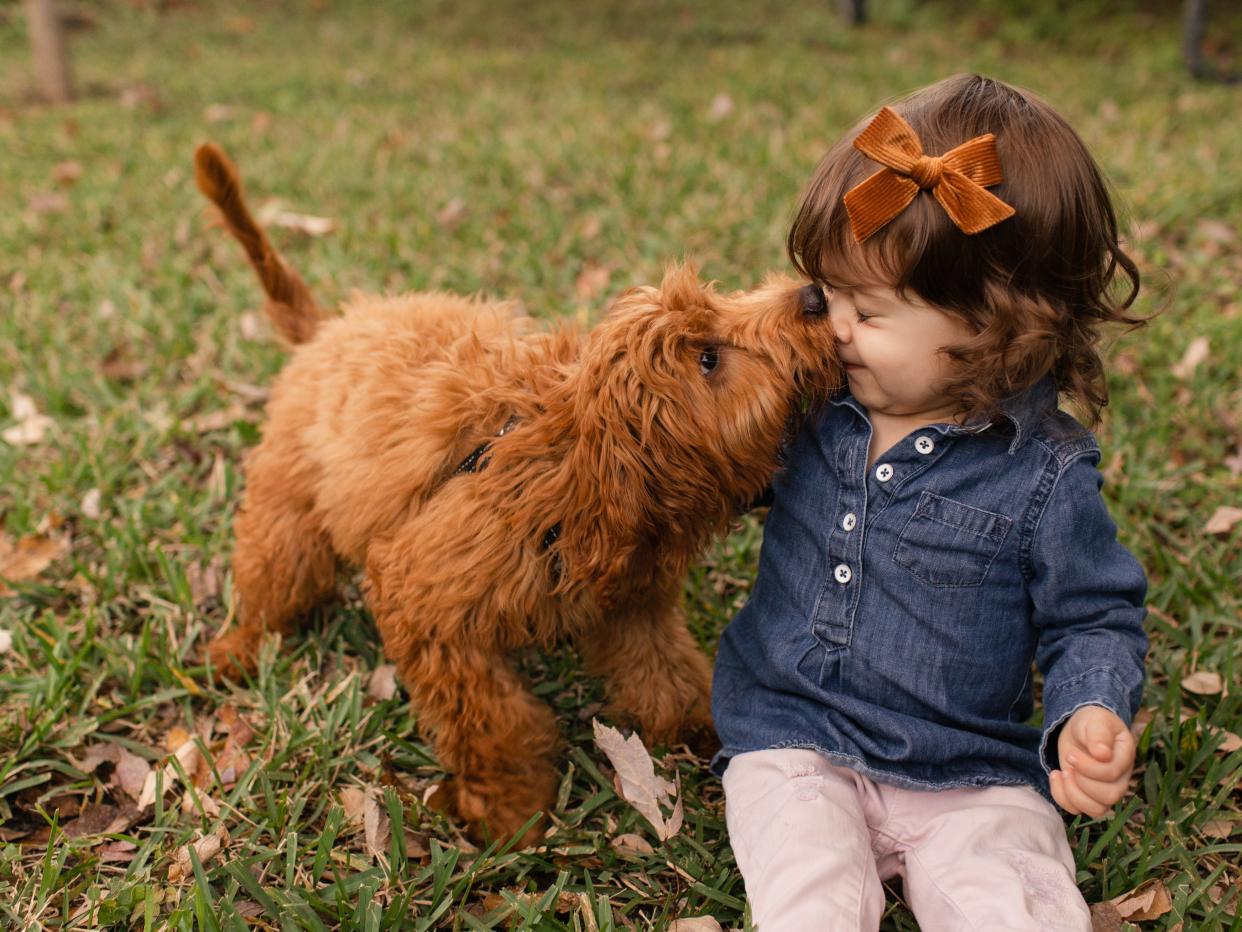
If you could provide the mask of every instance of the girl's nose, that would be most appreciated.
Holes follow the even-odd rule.
[[[839,313],[831,316],[830,320],[835,338],[839,343],[850,343],[852,338],[851,329],[846,314]]]

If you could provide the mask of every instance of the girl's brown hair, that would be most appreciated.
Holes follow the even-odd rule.
[[[855,241],[843,201],[846,192],[882,167],[852,147],[852,141],[870,120],[863,121],[821,159],[790,229],[786,247],[795,266],[814,281],[844,287],[882,282],[904,294],[910,290],[925,301],[964,320],[977,334],[965,343],[947,349],[952,373],[944,391],[958,402],[966,418],[996,418],[1001,399],[1028,388],[1050,373],[1059,392],[1079,402],[1093,424],[1109,398],[1097,345],[1101,325],[1110,321],[1139,327],[1145,320],[1127,314],[1139,291],[1139,270],[1118,244],[1118,224],[1102,174],[1078,135],[1051,107],[1027,91],[976,75],[960,75],[938,82],[890,106],[912,126],[927,155],[939,155],[976,136],[993,132],[1005,181],[988,189],[1015,209],[1015,215],[974,236],[961,232],[928,190],[920,191],[909,208],[859,246]],[[1113,283],[1119,272],[1129,280],[1128,293],[1115,297]]]

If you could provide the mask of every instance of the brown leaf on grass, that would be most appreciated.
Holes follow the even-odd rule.
[[[1203,218],[1196,223],[1196,232],[1206,240],[1223,245],[1231,243],[1237,238],[1237,234],[1229,224],[1220,220],[1208,218]]]
[[[191,737],[184,741],[176,750],[172,756],[180,765],[180,769],[171,761],[163,768],[162,789],[165,794],[181,780],[183,771],[187,780],[193,781],[203,758],[195,739]],[[157,791],[156,787],[158,771],[152,770],[147,777],[138,800],[138,807],[141,809],[154,804]]]
[[[395,672],[395,665],[389,664],[383,664],[376,668],[372,673],[368,681],[367,694],[376,700],[385,701],[390,699],[395,695],[397,687]]]
[[[1205,532],[1212,535],[1227,535],[1242,519],[1242,508],[1227,506],[1220,506],[1214,512],[1205,525]]]
[[[654,854],[654,848],[644,839],[640,835],[632,833],[626,833],[613,838],[609,845],[623,855],[634,856],[642,856]]]
[[[1222,733],[1224,737],[1218,749],[1222,753],[1230,754],[1242,748],[1242,737],[1231,731],[1220,729],[1214,729],[1212,734]]]
[[[0,629],[0,655],[7,653],[12,648],[12,633],[5,629]]]
[[[727,93],[721,92],[714,97],[709,108],[709,118],[714,122],[718,122],[733,114],[736,108],[734,101]]]
[[[69,198],[64,193],[57,191],[51,192],[38,192],[31,195],[27,202],[27,209],[37,215],[42,215],[67,212],[71,205]]]
[[[676,834],[681,825],[680,798],[673,813],[667,823],[660,810],[660,801],[671,804],[671,793],[676,791],[671,783],[655,774],[653,761],[638,735],[634,734],[624,739],[617,730],[592,720],[596,744],[608,758],[616,773],[618,794],[635,808],[653,827],[661,840],[666,840]]]
[[[91,488],[84,495],[80,503],[81,514],[86,517],[92,520],[98,520],[102,514],[101,507],[102,494],[100,489],[96,488]]]
[[[1090,909],[1092,928],[1092,932],[1121,932],[1124,921],[1113,902],[1107,902],[1091,904]]]
[[[436,213],[436,221],[445,232],[452,233],[458,229],[468,214],[468,210],[464,200],[458,197],[454,197],[442,208]]]
[[[1200,831],[1206,838],[1228,839],[1239,825],[1239,822],[1224,819],[1208,820],[1200,827]]]
[[[188,564],[185,568],[186,578],[194,605],[198,606],[210,599],[218,596],[221,590],[220,567],[219,557],[215,557],[209,562],[199,562]]]
[[[108,863],[130,863],[136,855],[137,845],[129,841],[119,840],[100,847],[95,853],[101,862]]]
[[[251,757],[244,749],[254,736],[254,730],[244,717],[231,705],[224,705],[217,714],[218,719],[226,734],[223,746],[215,749],[215,771],[218,775],[222,788],[227,789],[233,787],[250,765]]]
[[[674,920],[668,927],[669,932],[722,932],[722,928],[719,922],[713,917],[708,916]]]
[[[382,811],[372,788],[347,787],[341,791],[340,799],[348,820],[356,827],[361,826],[364,834],[365,849],[372,858],[387,852],[390,836],[390,823],[387,814]]]
[[[1185,677],[1181,682],[1182,687],[1189,692],[1198,695],[1215,695],[1221,693],[1223,688],[1223,682],[1220,674],[1212,671],[1197,671]]]
[[[1133,890],[1114,898],[1110,901],[1116,908],[1122,919],[1132,922],[1150,921],[1166,914],[1172,909],[1171,898],[1161,878],[1155,878],[1145,882]]]
[[[11,446],[28,446],[40,443],[46,434],[48,429],[54,426],[54,420],[38,411],[33,399],[14,390],[10,395],[10,407],[11,415],[16,424],[0,433],[0,437]]]
[[[63,826],[64,833],[71,838],[78,838],[90,835],[110,834],[124,831],[131,827],[141,816],[140,808],[130,806],[120,807],[108,804],[88,804],[83,806],[79,817]]]
[[[1207,337],[1200,336],[1194,339],[1187,348],[1180,361],[1172,366],[1171,370],[1175,377],[1182,380],[1190,378],[1196,368],[1209,357],[1210,349],[1210,343]]]
[[[195,433],[209,433],[229,428],[238,421],[254,423],[260,419],[260,414],[251,410],[243,404],[235,403],[226,408],[210,412],[190,418],[185,422],[187,429]]]
[[[593,301],[607,288],[611,275],[611,270],[608,266],[588,261],[584,265],[575,282],[575,292],[582,301]]]
[[[58,163],[54,166],[51,173],[53,180],[62,186],[69,187],[75,184],[84,172],[81,163],[71,160]]]
[[[50,536],[43,532],[28,535],[15,542],[0,530],[0,597],[14,595],[14,590],[5,584],[5,580],[17,582],[34,578],[53,562],[68,552],[71,543],[67,535]]]
[[[101,373],[105,378],[122,383],[131,383],[147,371],[148,364],[134,358],[128,344],[122,343],[114,346],[107,354],[101,362],[99,368]]]
[[[290,229],[312,236],[322,236],[335,230],[335,220],[286,210],[276,201],[267,201],[257,211],[258,220],[262,224]]]
[[[187,845],[178,850],[173,863],[169,867],[168,880],[173,883],[191,875],[193,869],[190,854],[192,847],[200,863],[204,865],[216,857],[229,840],[229,833],[222,824],[208,834],[201,837],[191,845]]]
[[[203,112],[203,118],[205,122],[213,124],[229,121],[235,117],[237,113],[237,109],[230,105],[217,103],[207,106]]]

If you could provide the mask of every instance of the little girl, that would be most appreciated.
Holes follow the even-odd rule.
[[[1100,172],[1078,136],[1048,105],[1025,91],[977,76],[959,76],[921,90],[858,127],[822,159],[791,229],[788,248],[796,266],[824,288],[848,385],[794,441],[776,483],[753,595],[722,636],[713,683],[713,714],[723,745],[712,766],[724,779],[729,834],[760,932],[878,929],[884,907],[882,881],[900,874],[907,901],[925,931],[1091,930],[1057,802],[1065,812],[1101,816],[1126,793],[1136,749],[1127,724],[1138,707],[1144,675],[1144,573],[1120,543],[1100,493],[1099,450],[1093,435],[1057,407],[1058,395],[1076,400],[1094,422],[1108,398],[1097,341],[1102,323],[1140,323],[1126,313],[1138,290],[1137,268],[1118,245],[1117,222]],[[1043,675],[1043,726],[1033,728],[1033,662]],[[1132,286],[1121,300],[1109,287],[1120,270]]]

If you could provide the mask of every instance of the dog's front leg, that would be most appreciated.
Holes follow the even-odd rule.
[[[648,744],[686,743],[696,752],[707,757],[718,746],[710,711],[711,665],[688,630],[680,608],[680,586],[669,583],[655,592],[653,597],[607,614],[601,623],[583,632],[576,641],[587,671],[604,679],[609,714],[635,723]]]
[[[378,560],[368,559],[368,598],[382,636],[387,657],[394,663],[418,715],[420,728],[427,734],[440,761],[453,775],[437,796],[436,805],[461,818],[476,841],[507,840],[538,812],[549,813],[554,805],[558,780],[554,761],[561,742],[553,711],[529,692],[494,639],[497,628],[473,616],[476,607],[458,595],[433,587],[421,589],[399,565],[383,566]],[[545,823],[541,819],[519,841],[523,847],[540,841]]]

